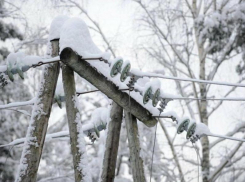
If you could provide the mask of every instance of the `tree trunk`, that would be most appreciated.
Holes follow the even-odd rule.
[[[113,103],[110,115],[111,116],[111,120],[108,125],[108,129],[106,142],[105,151],[104,155],[102,172],[101,181],[104,182],[113,182],[115,177],[115,171],[117,156],[119,143],[121,127],[123,111],[123,110],[124,109],[114,102]]]
[[[72,69],[66,65],[62,65],[62,71],[63,85],[65,94],[66,106],[66,110],[68,121],[70,137],[71,151],[71,152],[73,156],[73,164],[74,168],[75,180],[76,182],[80,182],[82,181],[87,182],[89,179],[88,172],[86,169],[87,162],[86,151],[85,141],[83,135],[81,120],[80,114],[77,105],[77,99],[75,85],[74,73]]]
[[[77,73],[92,84],[102,92],[123,108],[124,110],[129,111],[129,96],[127,93],[120,91],[116,85],[110,81],[105,76],[100,73],[88,63],[88,62],[81,59],[81,56],[77,55],[71,48],[65,48],[61,53],[60,57],[61,57],[62,62],[69,66],[70,67]],[[131,113],[146,125],[150,127],[154,126],[157,122],[156,118],[152,117],[151,113],[142,106],[136,101],[132,98],[131,99]]]
[[[31,121],[30,121],[22,154],[19,169],[17,175],[16,182],[32,182],[36,181],[38,169],[39,165],[46,134],[48,125],[48,121],[50,116],[52,105],[54,95],[58,77],[59,73],[59,69],[60,67],[59,63],[54,63],[46,66],[43,74],[43,78],[40,84],[41,84],[35,103],[33,107]],[[52,48],[52,57],[58,56],[59,50],[59,43],[57,40],[51,42]]]
[[[209,140],[207,136],[203,136],[201,139],[202,149],[202,156],[203,156],[201,165],[202,165],[203,182],[208,182],[208,178],[210,170],[210,166],[209,155],[210,151],[209,150]],[[207,108],[207,102],[206,100],[202,100],[200,103],[201,109],[201,113],[202,122],[207,125],[208,125]],[[200,84],[201,94],[201,98],[204,99],[206,98],[206,87],[202,84]],[[199,78],[202,79],[204,78]]]
[[[137,121],[136,119],[130,112],[124,111],[125,113],[125,119],[127,131],[128,139],[128,143],[130,151],[130,159],[131,167],[133,175],[133,181],[136,182],[144,182],[146,181],[144,173],[143,161],[141,157],[140,156],[140,146],[138,130]]]
[[[209,148],[209,140],[207,136],[203,136],[201,139],[202,149],[202,156],[203,156],[201,164],[202,168],[203,180],[203,182],[208,182],[208,177],[210,172],[210,168],[209,153],[210,153]],[[207,101],[205,100],[207,97],[207,88],[205,84],[200,83],[200,90],[201,98],[204,99],[200,101],[200,114],[201,122],[207,125],[208,126],[207,104]],[[201,45],[197,44],[198,46],[199,62],[200,60],[199,69],[199,78],[203,80],[206,80],[205,65],[206,62],[205,61],[204,49],[202,43]]]

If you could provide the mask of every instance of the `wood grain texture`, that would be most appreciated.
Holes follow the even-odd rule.
[[[85,169],[79,167],[79,164],[81,160],[83,154],[79,151],[79,136],[78,138],[79,130],[76,122],[77,114],[80,115],[79,111],[74,102],[74,98],[72,97],[76,97],[76,93],[75,84],[74,74],[73,70],[69,67],[65,65],[62,65],[62,76],[66,105],[66,111],[68,122],[70,138],[71,151],[73,158],[74,173],[75,177],[75,181],[78,182],[84,181],[84,177],[85,175],[83,170]]]
[[[127,131],[128,141],[128,143],[130,151],[130,159],[131,167],[133,175],[133,181],[136,182],[144,182],[146,181],[144,171],[143,161],[141,157],[140,156],[140,142],[138,137],[139,137],[137,122],[136,118],[129,112],[125,111],[125,119]]]
[[[50,115],[56,86],[59,73],[60,65],[59,63],[54,63],[46,66],[43,75],[43,82],[40,88],[36,102],[34,105],[34,110],[32,113],[32,121],[28,128],[31,128],[31,132],[27,134],[27,142],[23,149],[23,154],[22,152],[23,158],[21,165],[26,167],[24,168],[20,168],[19,172],[19,176],[17,176],[16,181],[27,182],[32,182],[36,181],[38,169],[45,139],[46,134],[48,125],[48,122]],[[52,51],[52,57],[58,56],[59,50],[59,41],[51,41]],[[28,138],[35,138],[34,142],[29,139]]]
[[[113,102],[111,110],[110,115],[111,120],[108,125],[106,142],[103,163],[101,182],[113,182],[115,177],[115,171],[117,158],[119,143],[121,127],[122,120],[123,114],[123,108],[117,104],[118,103]]]

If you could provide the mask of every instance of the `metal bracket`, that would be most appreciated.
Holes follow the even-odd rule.
[[[0,80],[1,88],[2,88],[8,84],[8,82],[6,78],[5,79],[5,74],[4,73],[0,73]]]
[[[161,107],[157,109],[161,112],[163,112],[163,111],[167,105],[168,102],[174,100],[170,98],[161,98],[161,101],[159,106]]]
[[[190,139],[191,142],[194,143],[197,141],[202,137],[198,135],[194,136],[194,134]]]

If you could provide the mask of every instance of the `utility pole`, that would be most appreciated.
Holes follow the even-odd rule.
[[[48,125],[48,121],[49,119],[53,101],[55,90],[59,73],[60,65],[59,63],[55,63],[46,65],[43,73],[43,77],[39,91],[32,111],[31,121],[30,121],[27,133],[26,139],[22,153],[21,161],[17,175],[15,182],[35,182],[37,177],[37,173],[43,148],[44,143]],[[51,57],[57,57],[59,53],[59,40],[55,40],[51,41],[52,51]]]
[[[115,177],[115,170],[117,158],[119,142],[120,136],[121,126],[123,114],[123,108],[118,105],[117,103],[113,102],[110,114],[111,119],[109,123],[108,125],[107,123],[107,134],[106,143],[104,156],[103,163],[102,171],[101,182],[113,182]]]
[[[125,113],[125,119],[127,131],[128,139],[128,143],[130,151],[130,159],[131,167],[133,175],[133,181],[136,182],[144,182],[146,181],[144,171],[143,161],[141,157],[140,156],[140,146],[139,135],[138,131],[137,120],[130,112],[124,111]]]
[[[62,72],[63,84],[65,95],[66,107],[66,111],[68,120],[70,139],[71,151],[73,158],[74,172],[75,176],[75,180],[76,182],[80,182],[82,181],[87,182],[89,177],[86,170],[86,166],[85,164],[87,160],[86,155],[86,150],[85,141],[83,137],[83,133],[82,128],[81,119],[78,107],[76,92],[74,74],[73,70],[67,66],[63,64],[62,67]]]

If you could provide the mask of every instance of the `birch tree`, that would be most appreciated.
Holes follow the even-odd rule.
[[[139,23],[139,29],[146,32],[143,36],[147,43],[142,40],[140,49],[147,53],[150,59],[157,61],[161,65],[170,73],[174,76],[197,78],[205,80],[213,80],[216,75],[223,64],[239,54],[243,53],[244,11],[244,5],[242,1],[214,1],[216,0],[204,1],[189,0],[181,1],[150,1],[134,0],[138,5],[141,15]],[[209,117],[222,105],[222,101],[212,104],[204,99],[211,93],[212,87],[201,84],[197,85],[193,83],[189,84],[176,82],[176,86],[179,93],[183,97],[189,96],[200,97],[205,100],[192,102],[185,101],[185,106],[192,117],[207,125],[209,124]],[[213,179],[209,178],[211,162],[210,159],[210,145],[208,137],[202,137],[201,141],[202,149],[202,159],[201,164],[203,182],[212,181]],[[223,97],[230,95],[237,87],[231,87],[223,93]],[[237,67],[237,72],[243,74],[242,68],[245,62],[241,60]],[[244,77],[240,77],[237,81],[239,83],[244,81]]]

